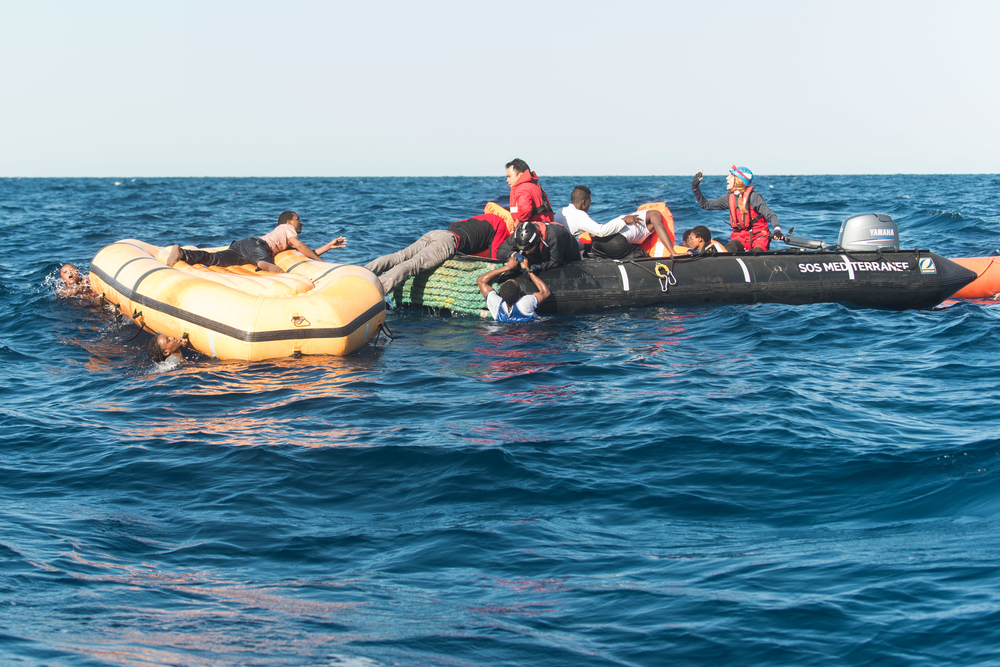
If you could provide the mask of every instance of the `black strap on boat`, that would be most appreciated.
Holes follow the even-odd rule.
[[[656,273],[655,269],[651,270],[630,258],[626,260],[620,260],[620,264],[626,262],[634,265],[650,273],[659,280],[660,276]],[[668,257],[666,258],[654,258],[660,260],[664,260],[668,262],[667,268],[669,273],[673,273],[673,265],[676,257]],[[657,262],[661,264],[664,262]]]
[[[123,335],[120,328],[121,319],[126,317],[125,315],[116,310],[114,314],[114,319],[116,327],[116,330],[120,338],[126,343],[131,342],[137,338],[146,328],[144,325],[137,325],[138,329],[135,335],[130,338],[126,339]],[[141,316],[142,312],[134,312],[132,320],[134,324],[134,318]]]
[[[628,263],[633,265],[647,272],[651,273],[654,277],[658,277],[655,271],[648,268],[630,258],[626,260],[616,260],[617,263]],[[667,267],[672,268],[673,267]]]
[[[389,329],[384,321],[380,325],[372,344],[377,345],[380,335],[384,333],[389,343],[393,342],[398,336],[393,334]]]

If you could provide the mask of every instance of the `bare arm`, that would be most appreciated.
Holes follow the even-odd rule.
[[[485,298],[492,288],[491,283],[500,275],[517,267],[517,259],[512,254],[506,263],[497,268],[483,274],[477,278],[477,285]]]
[[[309,246],[296,237],[291,237],[288,241],[289,246],[290,246],[297,250],[307,257],[311,259],[319,261],[320,259],[317,253],[312,250]]]
[[[320,260],[319,256],[331,249],[343,247],[347,244],[345,237],[339,237],[322,246],[318,247],[315,251],[297,237],[293,237],[288,240],[289,245],[297,250],[309,258],[315,260]]]
[[[332,249],[341,248],[346,246],[346,238],[342,236],[334,239],[316,249],[316,254],[321,255]]]
[[[548,298],[552,294],[547,286],[539,277],[534,274],[529,272],[528,275],[538,290],[535,295],[537,299],[538,304],[540,304]]]

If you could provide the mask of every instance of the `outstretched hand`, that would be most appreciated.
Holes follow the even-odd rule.
[[[703,170],[699,170],[694,176],[692,182],[692,188],[698,187],[700,183],[703,178]]]
[[[334,249],[344,247],[346,246],[346,238],[342,236],[334,239],[328,244],[330,249]]]

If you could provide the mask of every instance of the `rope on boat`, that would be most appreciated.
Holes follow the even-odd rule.
[[[476,283],[478,276],[496,267],[496,263],[448,260],[441,266],[431,271],[422,272],[411,278],[393,291],[393,297],[396,304],[436,309],[444,309],[454,312],[477,315],[481,315],[486,308],[486,303]]]

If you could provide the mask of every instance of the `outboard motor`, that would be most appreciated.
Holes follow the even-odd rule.
[[[844,221],[840,230],[838,245],[846,251],[872,251],[878,249],[899,249],[899,241],[898,226],[887,214],[863,214],[850,217]]]

